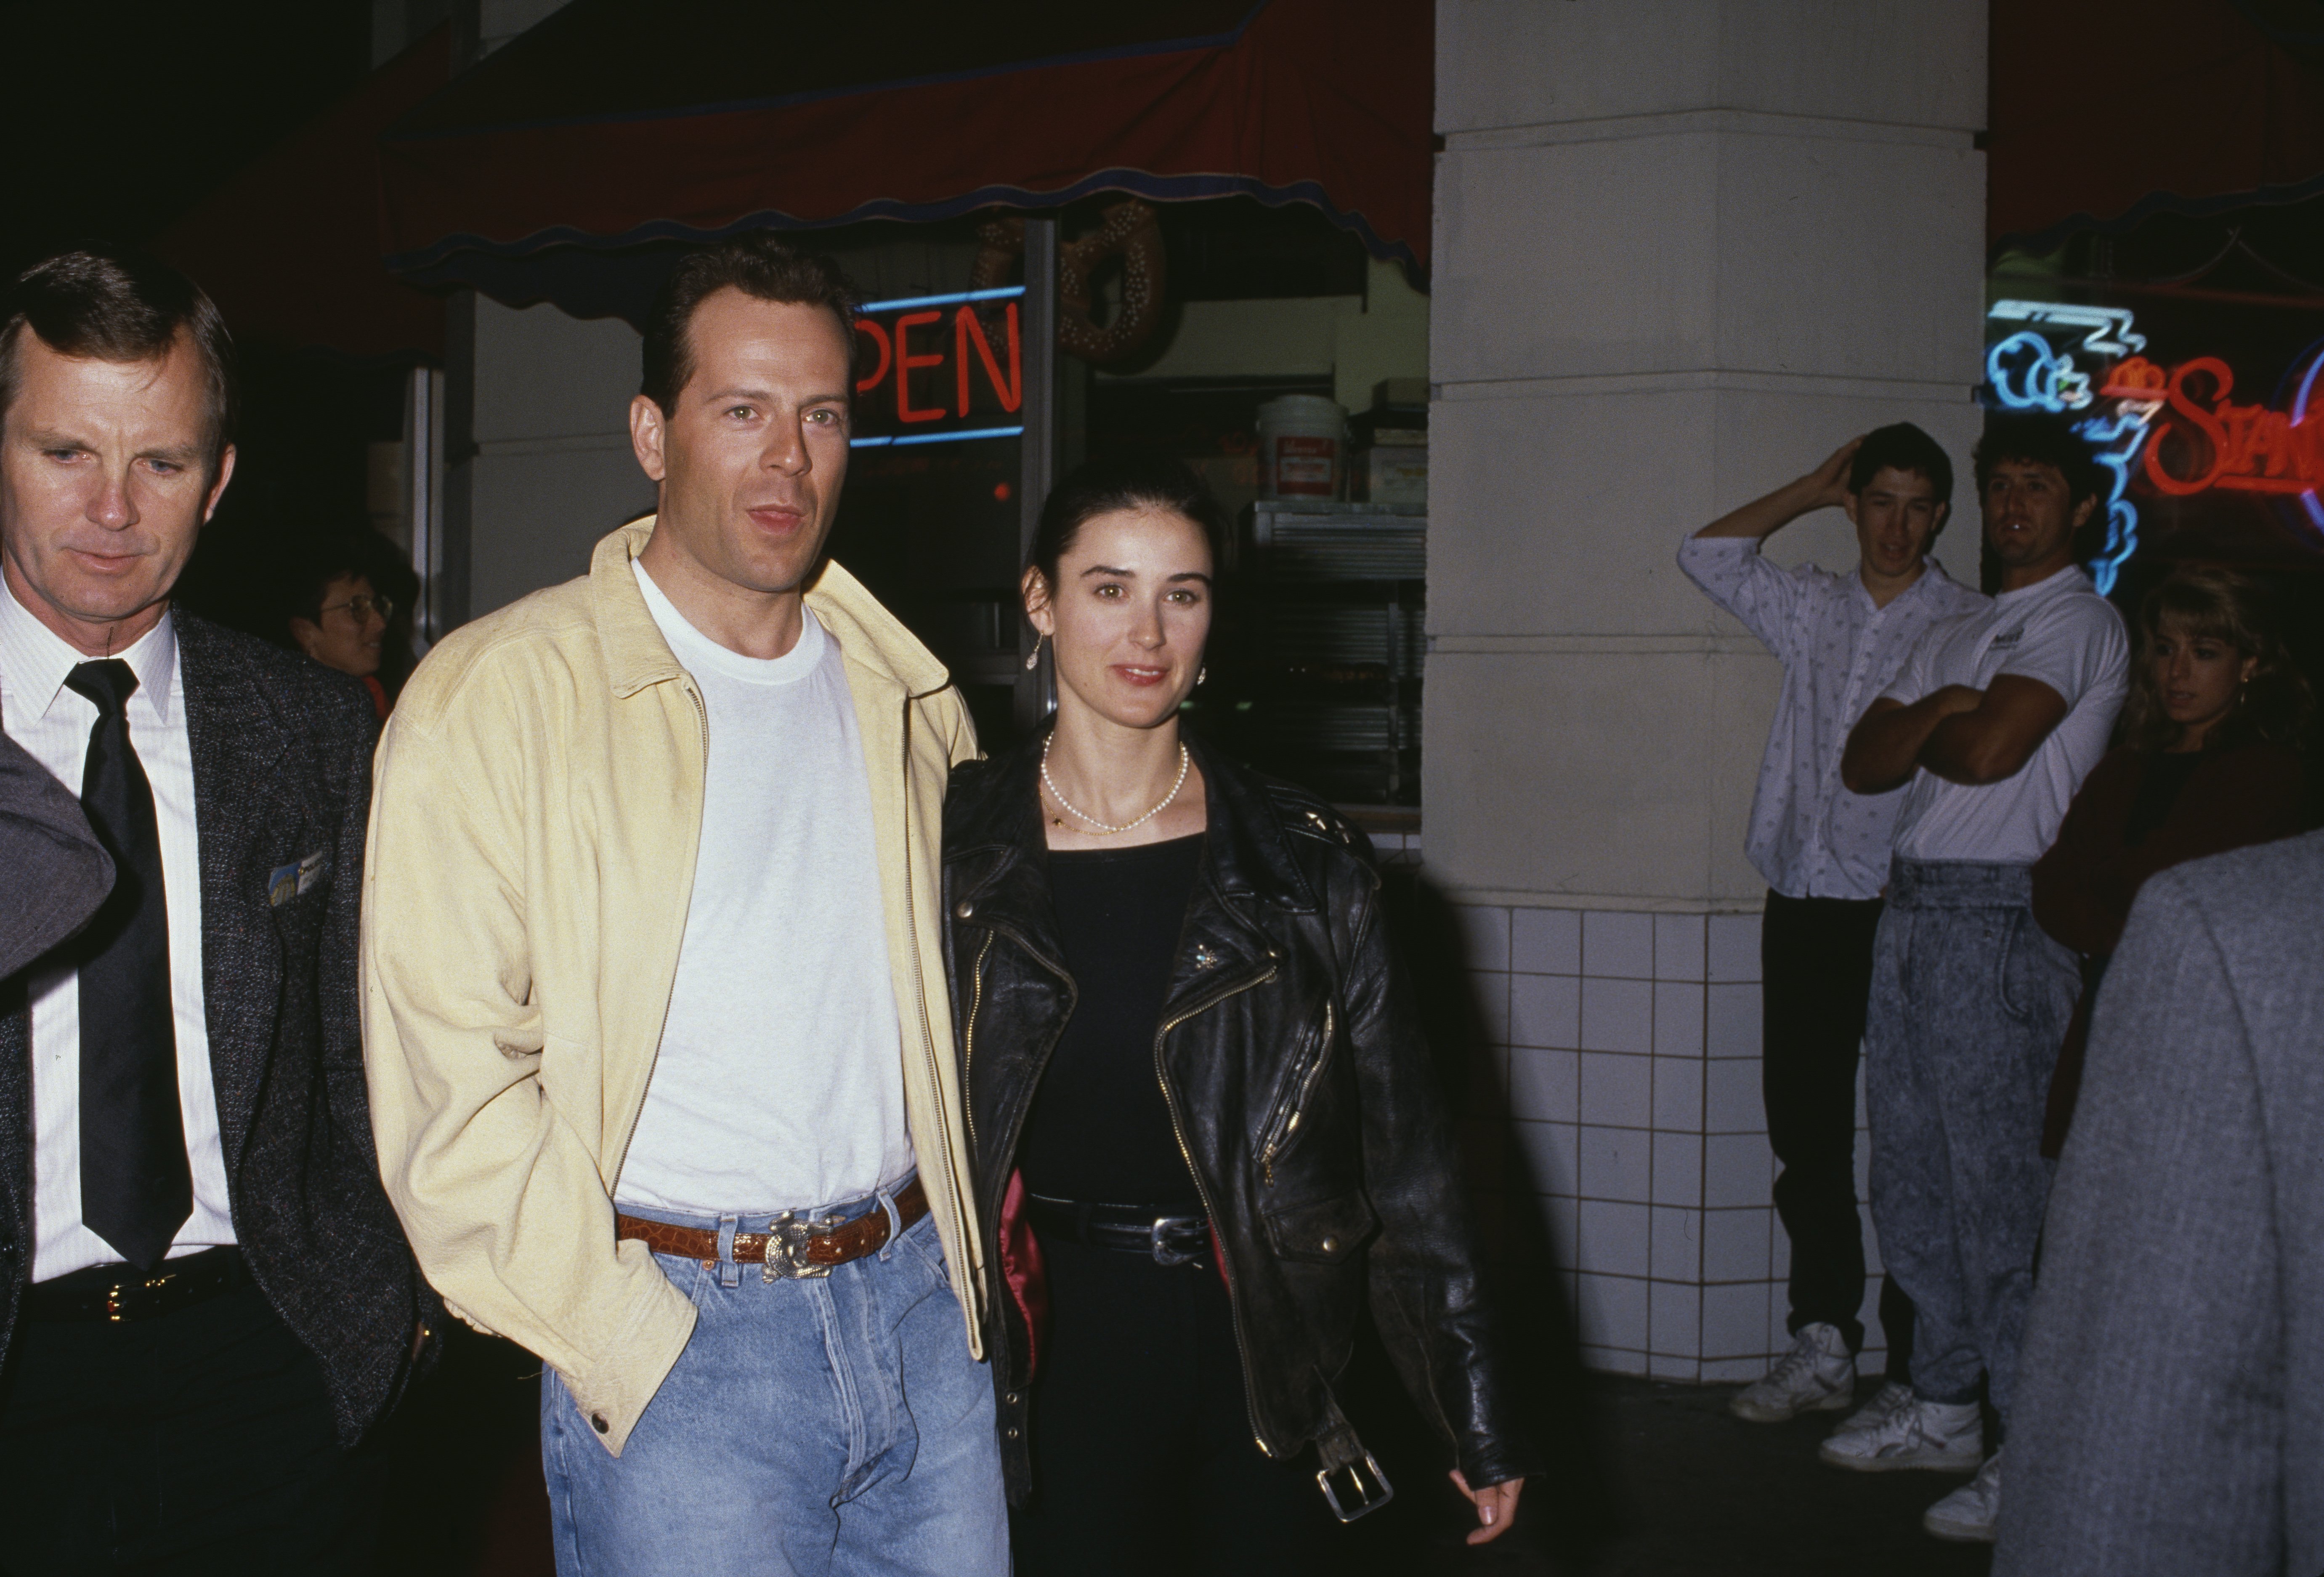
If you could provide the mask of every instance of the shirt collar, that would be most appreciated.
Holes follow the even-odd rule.
[[[2080,564],[2070,563],[2047,576],[2031,585],[1996,594],[1996,604],[2023,603],[2061,593],[2087,589],[2094,590],[2094,583]]]
[[[34,716],[46,716],[75,666],[91,659],[63,640],[21,604],[4,580],[0,579],[0,670],[11,696]],[[172,613],[166,610],[155,627],[117,655],[128,664],[140,683],[128,706],[145,709],[156,724],[169,723],[177,671],[177,650]]]

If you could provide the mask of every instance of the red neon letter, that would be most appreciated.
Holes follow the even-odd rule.
[[[875,371],[856,382],[855,390],[860,394],[874,388],[889,370],[891,357],[890,341],[887,333],[875,320],[859,318],[853,326],[858,335],[870,335],[878,347],[878,362]]]
[[[957,415],[966,417],[970,407],[970,377],[969,347],[973,337],[975,348],[1005,411],[1013,413],[1020,408],[1022,397],[1022,366],[1017,305],[1013,300],[1006,307],[1009,372],[1005,380],[972,304],[961,306],[955,316],[957,394]]]
[[[897,407],[899,419],[906,423],[940,420],[943,414],[940,408],[918,411],[909,406],[908,382],[911,371],[918,367],[940,365],[945,358],[941,353],[925,355],[914,355],[908,352],[908,334],[916,326],[940,321],[940,311],[928,310],[905,315],[898,319],[893,328],[897,382]]]
[[[2161,457],[2162,444],[2173,429],[2169,424],[2157,423],[2146,447],[2145,467],[2149,479],[2159,491],[2171,495],[2188,496],[2210,487],[2218,479],[2226,457],[2226,436],[2218,420],[2194,402],[2184,386],[2190,375],[2200,372],[2213,380],[2215,401],[2223,402],[2233,385],[2233,374],[2225,363],[2214,356],[2191,360],[2173,370],[2168,383],[2168,406],[2210,445],[2209,466],[2195,475],[2183,479],[2172,475],[2163,466]]]

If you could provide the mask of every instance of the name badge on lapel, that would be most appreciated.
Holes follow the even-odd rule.
[[[278,867],[270,872],[268,880],[268,899],[271,907],[278,907],[310,890],[327,871],[329,861],[327,851],[316,851],[295,862]]]

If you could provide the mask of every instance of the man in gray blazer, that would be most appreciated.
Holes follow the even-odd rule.
[[[2138,899],[2098,1005],[2080,1106],[2051,1200],[2037,1286],[2023,1351],[2011,1493],[2001,1517],[1995,1577],[2215,1577],[2324,1572],[2324,832],[2183,864],[2149,880]]]
[[[90,828],[78,800],[15,742],[0,733],[0,868],[8,877],[0,887],[0,979],[5,979],[77,932],[91,918],[113,885],[113,864]]]

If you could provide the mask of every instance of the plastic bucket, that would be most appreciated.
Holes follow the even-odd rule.
[[[1346,443],[1346,411],[1339,404],[1320,395],[1283,395],[1259,406],[1257,429],[1259,441],[1260,484],[1263,496],[1273,498],[1335,498],[1341,493]]]

